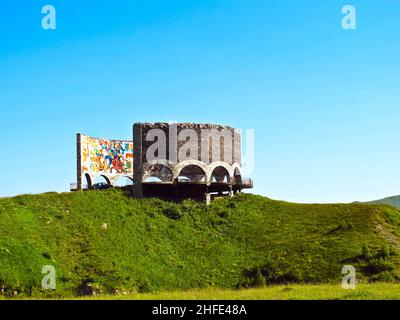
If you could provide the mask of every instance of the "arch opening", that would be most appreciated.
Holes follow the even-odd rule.
[[[172,182],[173,180],[173,173],[171,169],[167,166],[160,164],[154,164],[156,165],[152,165],[146,170],[146,174],[144,175],[143,182]]]
[[[98,175],[94,180],[94,182],[92,186],[92,188],[97,189],[104,189],[108,188],[112,186],[110,179],[106,176],[104,175]]]
[[[126,176],[122,176],[117,179],[114,184],[115,187],[124,187],[133,185],[133,179],[130,177]]]
[[[83,189],[91,189],[92,187],[92,181],[91,177],[87,172],[84,176],[83,187],[82,185]]]
[[[152,176],[145,178],[143,181],[143,182],[148,183],[161,183],[163,182],[160,178],[153,176]]]
[[[235,168],[234,173],[234,184],[239,185],[243,184],[242,183],[242,178],[241,173],[239,169],[240,168]]]
[[[188,165],[181,170],[177,178],[178,182],[206,182],[207,180],[206,175],[203,169],[196,165]]]
[[[225,167],[221,166],[217,166],[213,171],[211,175],[211,182],[224,183],[229,183],[230,181],[230,176],[228,171]]]

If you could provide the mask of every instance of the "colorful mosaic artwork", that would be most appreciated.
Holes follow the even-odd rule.
[[[81,146],[82,172],[85,173],[95,174],[99,173],[112,174],[128,174],[133,173],[133,143],[128,141],[122,141],[98,139],[82,135],[81,138]]]

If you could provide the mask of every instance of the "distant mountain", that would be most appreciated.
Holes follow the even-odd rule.
[[[385,198],[373,201],[368,202],[370,203],[378,203],[391,205],[395,207],[400,209],[400,195],[395,196],[387,197]]]

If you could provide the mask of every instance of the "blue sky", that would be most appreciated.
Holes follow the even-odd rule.
[[[400,2],[396,0],[339,1],[335,0],[284,0],[260,1],[250,0],[66,1],[2,1],[0,16],[0,129],[3,164],[0,196],[51,191],[66,191],[75,179],[75,133],[81,132],[94,136],[129,139],[133,121],[172,121],[221,123],[255,131],[255,151],[254,192],[274,198],[300,202],[348,202],[356,200],[371,200],[400,193],[400,152],[398,147],[400,110]],[[55,6],[57,13],[57,29],[45,31],[41,27],[41,7],[47,4]],[[357,30],[343,30],[341,26],[341,8],[348,3],[357,9]]]

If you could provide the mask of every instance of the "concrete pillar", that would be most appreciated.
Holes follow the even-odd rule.
[[[142,156],[142,125],[139,123],[133,125],[133,142],[134,150],[133,173],[133,188],[132,193],[134,197],[139,198],[143,197],[142,179],[143,179]]]
[[[174,180],[174,184],[175,200],[177,201],[179,198],[179,192],[178,187],[177,180],[178,179]]]
[[[205,195],[205,201],[206,205],[210,205],[211,201],[211,194],[208,192],[206,192]]]
[[[82,171],[82,163],[81,154],[82,156],[81,147],[81,134],[79,133],[76,135],[77,139],[76,149],[77,157],[77,189],[78,191],[82,191],[83,189],[82,180],[83,182]]]
[[[205,195],[204,194],[205,198],[205,202],[207,206],[210,205],[211,201],[211,193],[210,195],[208,186],[206,186]]]

